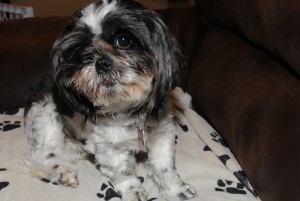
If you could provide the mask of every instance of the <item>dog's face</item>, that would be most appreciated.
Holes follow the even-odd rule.
[[[181,53],[175,41],[170,35],[165,25],[159,17],[153,12],[130,0],[104,0],[102,3],[92,4],[75,14],[72,20],[65,30],[61,37],[55,43],[52,52],[53,56],[54,76],[61,95],[73,110],[80,112],[87,117],[100,113],[105,113],[132,112],[138,110],[144,110],[144,112],[151,112],[161,101],[164,95],[169,91],[178,72],[178,68],[183,64]]]

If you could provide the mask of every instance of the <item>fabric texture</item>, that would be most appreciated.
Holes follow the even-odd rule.
[[[212,26],[209,30],[189,74],[187,91],[192,95],[195,108],[200,114],[204,116],[223,137],[242,166],[253,186],[262,200],[271,201],[293,201],[298,199],[300,182],[300,154],[299,149],[300,111],[300,89],[299,80],[279,62],[262,50],[246,42],[236,33],[226,29]]]
[[[179,174],[183,180],[195,187],[198,193],[198,198],[191,199],[195,201],[201,200],[218,201],[255,201],[260,200],[249,183],[243,171],[229,149],[226,143],[221,137],[206,121],[190,108],[191,102],[190,96],[177,87],[173,92],[174,103],[180,109],[176,111],[177,126],[176,151],[176,167]],[[113,185],[106,177],[102,176],[98,169],[90,162],[83,160],[76,165],[80,185],[76,189],[59,186],[45,179],[39,180],[31,176],[25,162],[29,155],[29,146],[26,141],[26,137],[24,131],[23,109],[21,109],[15,114],[0,114],[0,197],[2,201],[14,201],[18,200],[27,201],[64,201],[68,200],[79,201],[85,200],[94,201],[106,200],[107,201],[117,201],[121,199],[121,195],[115,190]],[[151,179],[146,177],[144,167],[140,164],[137,169],[138,175],[143,182],[144,187],[149,191],[149,201],[160,200],[166,200],[159,196],[159,191],[153,183]],[[175,201],[171,196],[168,200]]]
[[[253,44],[263,49],[282,62],[288,68],[300,77],[300,57],[298,56],[300,49],[300,41],[299,37],[300,31],[300,1],[288,0],[242,0],[198,0],[196,3],[200,13],[206,17],[206,19],[212,23],[220,25],[241,34],[245,38]]]

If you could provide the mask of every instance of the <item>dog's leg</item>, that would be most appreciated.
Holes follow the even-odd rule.
[[[33,175],[41,179],[47,179],[64,186],[77,187],[78,183],[76,172],[71,167],[71,161],[75,161],[80,152],[79,149],[73,148],[65,138],[63,130],[63,122],[59,114],[56,110],[56,106],[55,105],[50,97],[46,97],[41,101],[32,103],[32,105],[25,114],[25,123],[28,140],[31,146],[31,158],[28,163]],[[76,157],[76,152],[78,153]]]
[[[173,196],[178,197],[182,200],[186,200],[192,198],[196,196],[196,191],[192,187],[181,180],[175,169],[175,134],[176,128],[172,122],[168,122],[168,118],[165,118],[164,122],[160,122],[160,125],[150,136],[147,143],[148,151],[148,161],[147,161],[149,172],[149,176],[154,179],[162,193],[168,196]]]
[[[140,180],[136,174],[136,163],[133,152],[114,148],[105,145],[101,146],[100,144],[96,145],[95,154],[96,160],[100,165],[100,169],[101,173],[111,179],[115,187],[122,195],[122,201],[147,201],[147,193],[142,186]]]

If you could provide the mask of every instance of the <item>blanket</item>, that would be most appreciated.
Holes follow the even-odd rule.
[[[191,99],[190,95],[184,92],[178,87],[172,92],[172,96],[177,109],[175,115],[177,131],[176,140],[176,168],[181,178],[194,187],[197,191],[198,197],[190,200],[197,201],[255,201],[260,200],[248,181],[245,174],[234,157],[226,143],[214,128],[213,128],[200,116],[191,108]],[[17,112],[10,113],[2,111],[0,115],[0,200],[3,201],[102,201],[120,201],[122,196],[116,191],[113,185],[108,178],[102,176],[100,171],[90,162],[86,160],[80,161],[77,165],[78,177],[80,185],[76,188],[71,188],[60,186],[46,179],[39,179],[32,177],[24,161],[29,157],[29,149],[24,132],[24,120],[23,115],[24,109],[20,108]],[[149,195],[149,201],[156,201],[165,200],[176,201],[176,198],[161,198],[159,191],[151,178],[147,178],[143,166],[139,165],[137,168],[137,173]]]

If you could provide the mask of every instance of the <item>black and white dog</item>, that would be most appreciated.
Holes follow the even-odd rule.
[[[163,195],[178,196],[182,201],[196,196],[195,190],[180,179],[175,170],[174,148],[175,129],[172,111],[172,104],[167,95],[173,86],[180,66],[184,64],[181,53],[176,42],[171,36],[166,26],[156,13],[145,8],[139,4],[130,0],[103,0],[103,2],[92,4],[74,14],[73,18],[62,34],[55,43],[52,51],[53,67],[52,71],[28,97],[25,110],[25,119],[26,131],[31,148],[31,159],[30,164],[33,175],[40,178],[46,178],[65,186],[75,187],[79,185],[76,173],[73,167],[75,162],[84,157],[87,153],[94,154],[96,163],[100,165],[101,173],[109,177],[125,201],[147,201],[147,193],[143,188],[135,172],[136,163],[135,154],[142,151],[147,152],[148,157],[145,162],[149,177],[155,181]]]

